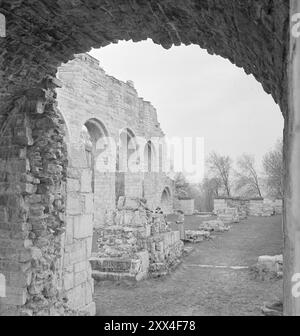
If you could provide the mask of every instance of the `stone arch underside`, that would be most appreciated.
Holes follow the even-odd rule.
[[[109,1],[34,0],[30,2],[3,0],[1,11],[7,16],[7,37],[0,42],[2,51],[0,55],[1,65],[1,96],[35,86],[48,75],[56,76],[57,66],[73,58],[73,54],[89,51],[91,47],[99,48],[121,40],[132,40],[136,42],[149,38],[166,48],[181,44],[196,44],[213,54],[217,54],[228,59],[239,67],[243,67],[247,74],[252,74],[262,84],[265,91],[272,94],[275,101],[285,110],[286,66],[286,57],[288,50],[289,3],[285,0],[262,0],[258,1],[246,0],[241,1],[231,0],[200,0],[160,1],[156,0],[126,1],[119,0]]]
[[[44,0],[20,1],[2,0],[0,10],[7,18],[7,37],[0,39],[0,94],[1,142],[0,146],[1,176],[0,210],[1,214],[0,272],[7,278],[7,297],[0,300],[0,314],[17,314],[36,315],[71,314],[60,296],[64,266],[61,262],[62,240],[65,229],[65,182],[68,168],[67,155],[63,139],[63,121],[57,108],[55,88],[61,84],[56,79],[57,67],[73,58],[74,54],[89,51],[91,47],[99,48],[121,40],[141,41],[149,38],[166,48],[181,44],[196,44],[213,54],[218,54],[254,76],[281,107],[283,114],[287,114],[287,67],[289,19],[289,3],[285,0],[213,0],[164,0],[98,1]],[[70,252],[70,258],[75,258],[81,253],[89,253],[90,246],[84,245]],[[84,272],[85,280],[91,276]],[[89,305],[87,311],[94,311]],[[79,264],[76,271],[80,272]]]

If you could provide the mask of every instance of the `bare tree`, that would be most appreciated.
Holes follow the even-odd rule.
[[[248,154],[244,154],[239,158],[237,163],[238,167],[237,175],[236,190],[243,190],[247,196],[258,196],[262,199],[262,195],[259,176],[255,166],[255,157]]]
[[[283,196],[283,143],[281,139],[276,145],[274,149],[264,155],[263,160],[263,164],[264,170],[266,177],[266,185],[268,189],[268,192],[271,197],[282,198]]]
[[[213,176],[214,177],[222,181],[222,184],[226,193],[229,198],[231,193],[230,184],[230,175],[232,168],[232,159],[228,156],[223,156],[218,154],[214,152],[212,152],[209,156],[208,161],[209,169]]]

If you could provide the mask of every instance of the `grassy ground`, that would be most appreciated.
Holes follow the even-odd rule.
[[[265,301],[271,301],[282,297],[282,281],[262,282],[252,279],[248,269],[239,270],[225,269],[212,267],[204,268],[200,265],[229,266],[252,266],[260,255],[273,255],[282,253],[282,243],[281,216],[268,218],[249,218],[239,224],[234,224],[229,232],[215,235],[215,239],[196,245],[192,254],[185,258],[181,266],[173,274],[161,279],[150,279],[136,284],[128,283],[122,283],[102,282],[95,287],[95,299],[97,307],[97,315],[160,315],[167,316],[176,315],[180,316],[189,315],[203,316],[216,315],[261,315],[260,308]],[[196,216],[186,217],[186,226],[190,229],[196,229],[202,219]]]

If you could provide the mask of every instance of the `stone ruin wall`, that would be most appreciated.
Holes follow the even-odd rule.
[[[181,241],[179,231],[172,231],[165,219],[165,215],[159,211],[153,211],[148,208],[146,201],[141,199],[128,197],[120,197],[116,209],[107,220],[105,228],[101,230],[98,239],[98,251],[94,253],[91,262],[93,270],[93,277],[97,280],[120,280],[124,279],[138,281],[151,276],[160,276],[168,273],[169,269],[179,264],[183,251],[183,242]]]
[[[92,297],[93,291],[93,282],[89,260],[91,256],[92,246],[93,228],[105,228],[108,219],[116,208],[116,197],[115,190],[116,176],[115,172],[95,170],[94,191],[92,189],[92,172],[85,151],[85,146],[82,140],[82,126],[89,120],[95,120],[101,123],[108,135],[118,142],[120,130],[130,127],[136,136],[142,136],[146,138],[163,136],[157,120],[157,113],[150,103],[139,98],[136,91],[131,83],[124,83],[108,75],[100,68],[97,60],[86,54],[76,56],[74,60],[62,66],[59,70],[58,77],[62,84],[61,88],[57,89],[58,97],[58,105],[66,124],[66,141],[69,156],[66,180],[67,189],[66,216],[66,230],[63,263],[64,270],[63,279],[63,287],[68,298],[69,307],[94,314],[95,308]],[[125,173],[125,195],[147,199],[149,207],[153,209],[160,205],[162,190],[168,185],[173,191],[173,181],[168,178],[166,174],[158,173]]]
[[[83,146],[80,140],[81,127],[90,119],[95,119],[101,122],[107,131],[108,135],[118,142],[120,131],[129,127],[137,137],[143,137],[147,140],[153,137],[164,137],[157,118],[157,112],[151,104],[138,97],[137,92],[133,86],[132,82],[125,83],[107,75],[99,65],[99,61],[86,54],[80,54],[72,61],[59,68],[58,76],[64,86],[58,90],[58,104],[66,123],[67,131],[67,142],[70,154],[69,165],[86,169],[86,162]],[[146,197],[149,207],[154,208],[160,205],[162,192],[167,185],[173,192],[174,185],[165,173],[125,173],[125,196]],[[115,173],[109,172],[100,172],[96,170],[94,199],[95,213],[95,227],[103,226],[106,214],[115,209],[116,203],[115,185],[116,181]],[[85,171],[86,184],[89,184],[89,172]],[[74,208],[78,208],[75,201],[70,200],[70,204],[74,204]],[[73,185],[74,181],[69,176],[68,182]],[[159,155],[155,152],[155,160],[159,161]]]
[[[67,151],[64,142],[63,120],[57,108],[55,88],[57,83],[55,79],[50,79],[41,84],[40,88],[27,91],[12,103],[11,108],[13,112],[10,116],[1,115],[2,126],[0,160],[1,169],[0,226],[0,270],[5,277],[6,297],[0,299],[0,315],[66,315],[74,313],[65,304],[64,293],[61,289],[63,285],[62,244],[64,240],[65,224],[65,209],[67,165]]]
[[[0,272],[6,276],[8,296],[0,301],[0,314],[11,312],[16,315],[27,304],[26,314],[50,313],[50,309],[57,309],[60,273],[59,262],[63,241],[65,207],[66,153],[64,146],[62,122],[57,122],[60,117],[55,105],[51,82],[60,64],[71,59],[74,53],[86,52],[92,47],[102,47],[118,40],[140,41],[149,38],[166,48],[183,43],[187,45],[192,43],[228,59],[261,82],[265,91],[273,96],[288,121],[285,134],[286,171],[291,172],[289,164],[293,152],[289,149],[290,139],[289,133],[294,119],[291,111],[288,116],[287,72],[288,54],[289,1],[283,0],[239,1],[233,0],[199,1],[131,1],[125,4],[120,0],[112,2],[98,1],[89,2],[60,0],[46,0],[19,1],[3,0],[1,10],[6,16],[8,24],[7,38],[0,40],[0,45],[3,51],[0,56],[1,77],[0,94],[1,124],[6,127],[1,136],[6,139],[1,145],[1,212],[0,223],[1,245]],[[286,271],[286,298],[290,298],[290,278],[294,264],[294,242],[287,234],[286,263],[291,265]],[[294,202],[291,193],[290,181],[299,182],[286,173],[286,184],[290,184],[286,195],[289,213]],[[287,227],[293,237],[295,223],[287,217]],[[38,139],[42,132],[45,142]],[[30,211],[33,203],[38,210]],[[35,216],[40,216],[44,219],[35,221]],[[42,158],[38,159],[38,153],[42,153]],[[34,144],[30,139],[31,131]],[[39,172],[34,169],[37,164]]]
[[[223,213],[229,208],[234,208],[238,209],[240,219],[244,219],[248,216],[264,216],[281,215],[282,213],[283,204],[282,200],[269,200],[257,198],[258,199],[252,199],[230,198],[218,198],[214,200],[214,212],[218,214]]]

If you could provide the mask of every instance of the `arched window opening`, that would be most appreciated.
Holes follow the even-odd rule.
[[[150,141],[148,141],[145,147],[144,154],[144,170],[146,173],[155,172],[156,170],[156,156],[155,149],[152,142]]]
[[[102,140],[107,143],[108,133],[105,127],[101,122],[96,119],[89,119],[82,127],[81,138],[84,144],[86,157],[87,166],[91,169],[92,175],[92,190],[94,193],[95,185],[95,167],[96,159],[99,154],[104,151],[106,147],[102,144],[100,147],[98,143]]]

